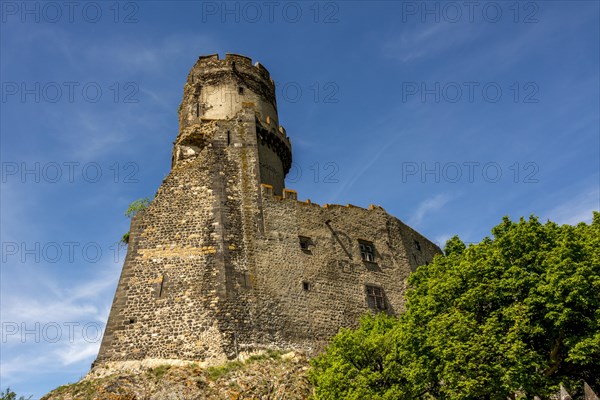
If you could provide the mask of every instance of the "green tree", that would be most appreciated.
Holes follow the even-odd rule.
[[[444,256],[438,256],[428,265],[419,267],[409,279],[406,310],[397,320],[387,322],[388,316],[366,317],[356,331],[342,330],[323,354],[313,361],[310,375],[317,399],[356,398],[390,399],[423,398],[423,393],[438,399],[500,399],[549,395],[557,392],[561,383],[574,392],[581,391],[585,379],[596,391],[600,386],[600,214],[595,212],[592,224],[560,225],[550,222],[542,224],[534,217],[513,222],[506,218],[492,230],[493,237],[466,248],[456,236],[447,242]],[[367,359],[356,363],[357,354],[361,354]]]
[[[130,204],[125,212],[125,216],[129,218],[133,218],[137,213],[144,210],[148,208],[152,200],[151,198],[141,198],[134,201]],[[130,232],[128,231],[122,236],[121,241],[124,245],[128,244],[129,240]]]
[[[5,392],[0,392],[0,400],[28,400],[32,398],[32,396],[26,398],[23,396],[21,396],[17,398],[17,394],[15,392],[11,391],[9,387],[7,387]]]

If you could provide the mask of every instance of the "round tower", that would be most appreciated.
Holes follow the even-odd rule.
[[[186,152],[193,152],[203,148],[206,143],[203,125],[212,124],[219,121],[231,121],[237,119],[244,110],[250,108],[254,110],[257,139],[257,147],[260,167],[259,171],[261,183],[272,185],[275,194],[281,194],[284,186],[284,179],[291,166],[291,144],[283,127],[279,126],[278,121],[275,85],[267,69],[258,62],[253,65],[251,59],[242,55],[228,54],[222,60],[216,55],[201,56],[191,70],[186,81],[182,103],[180,107],[180,132],[176,144],[188,145],[184,150],[175,148],[173,163],[185,157]],[[231,133],[227,133],[226,141],[228,145],[232,141]]]

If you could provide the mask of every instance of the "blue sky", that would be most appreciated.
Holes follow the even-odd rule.
[[[95,358],[124,257],[116,243],[129,226],[123,212],[132,200],[153,195],[169,171],[171,148],[178,129],[177,112],[186,76],[199,55],[233,53],[246,54],[267,67],[277,83],[279,118],[292,141],[294,164],[286,186],[298,190],[299,198],[325,203],[377,204],[440,244],[455,233],[467,242],[479,242],[504,215],[515,218],[532,214],[561,223],[590,222],[593,210],[599,210],[599,2],[592,1],[482,2],[470,10],[463,2],[213,2],[76,2],[72,9],[62,2],[0,2],[1,157],[2,161],[1,212],[2,225],[0,386],[37,398],[53,388],[84,376]]]

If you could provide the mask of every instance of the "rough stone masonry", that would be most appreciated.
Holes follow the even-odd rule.
[[[377,205],[366,209],[350,205],[322,205],[298,201],[296,192],[283,187],[292,159],[291,142],[278,122],[274,83],[265,67],[243,56],[228,53],[223,61],[214,55],[200,57],[189,73],[180,110],[180,131],[174,144],[171,172],[164,180],[149,207],[132,218],[128,250],[99,353],[94,365],[153,361],[161,363],[189,361],[213,365],[242,354],[268,348],[293,349],[314,353],[341,327],[355,325],[360,315],[372,311],[384,311],[395,315],[402,309],[407,277],[417,266],[428,262],[441,251],[437,246]]]

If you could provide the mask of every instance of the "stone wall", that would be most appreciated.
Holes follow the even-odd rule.
[[[402,309],[407,277],[419,265],[430,261],[440,250],[425,238],[379,207],[361,208],[353,206],[320,205],[298,201],[295,191],[283,189],[283,180],[291,163],[291,146],[284,129],[278,125],[272,80],[265,68],[242,56],[228,55],[224,61],[214,56],[200,58],[192,70],[185,87],[180,118],[180,131],[174,145],[172,169],[148,208],[134,217],[131,224],[130,243],[96,364],[137,360],[189,360],[212,364],[265,347],[316,351],[341,327],[355,325],[360,315],[378,308],[395,315]],[[214,97],[211,118],[194,114],[207,86],[237,88],[241,81],[247,84],[243,99],[225,104]],[[367,244],[374,258],[366,262],[361,255],[360,243]],[[211,104],[201,104],[207,111]]]
[[[361,315],[372,310],[368,307],[366,285],[382,288],[385,299],[387,313],[396,314],[402,309],[407,277],[418,265],[429,261],[441,251],[431,242],[376,205],[366,209],[349,205],[320,205],[270,195],[269,188],[263,185],[264,235],[258,243],[257,261],[250,280],[254,283],[257,301],[261,306],[261,312],[258,318],[264,326],[268,326],[277,333],[274,338],[276,342],[301,343],[316,350],[342,327],[355,325]],[[374,263],[361,259],[359,240],[372,243],[375,251]],[[300,237],[309,243],[308,249],[302,249],[299,244]]]

